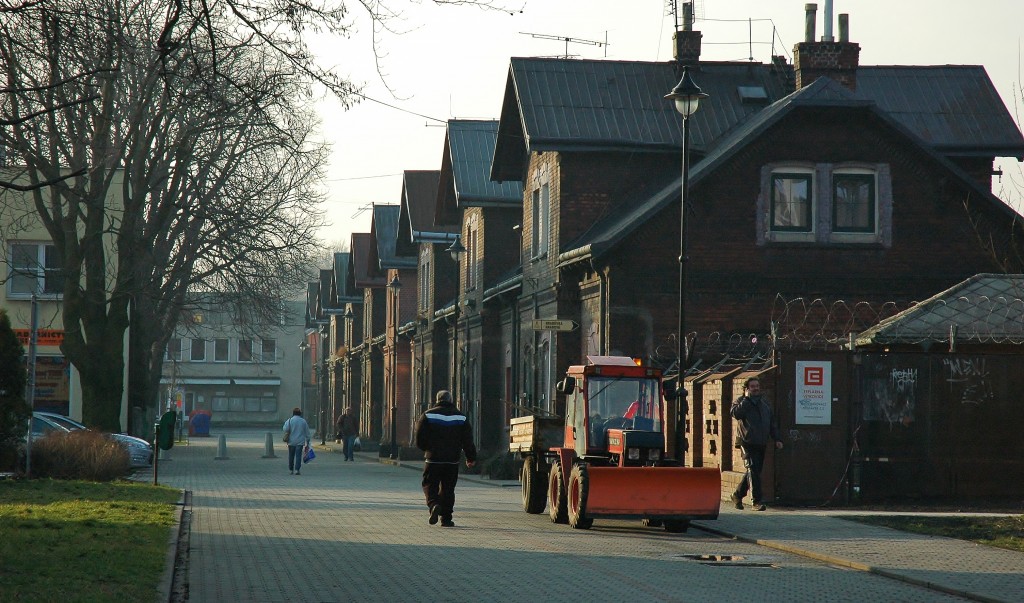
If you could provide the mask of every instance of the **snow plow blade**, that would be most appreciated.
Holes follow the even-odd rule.
[[[721,473],[719,468],[668,467],[598,467],[592,466],[588,468],[589,481],[586,508],[586,515],[625,518],[636,517],[690,519],[718,519],[721,499]]]

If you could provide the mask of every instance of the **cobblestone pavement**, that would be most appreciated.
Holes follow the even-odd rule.
[[[889,601],[1024,600],[1024,555],[947,539],[915,536],[840,520],[823,513],[796,511],[745,512],[724,508],[718,521],[698,522],[702,528],[679,535],[641,526],[638,521],[597,521],[591,530],[581,532],[522,511],[518,483],[460,478],[454,529],[428,525],[417,470],[378,462],[376,454],[357,453],[355,462],[344,462],[342,455],[317,446],[318,457],[298,476],[288,475],[286,451],[275,430],[271,435],[274,458],[265,458],[267,431],[215,430],[211,438],[196,438],[165,453],[159,468],[160,483],[193,491],[188,579],[189,601],[351,601],[356,600],[477,602],[482,601]],[[228,459],[218,461],[218,435],[224,434]]]

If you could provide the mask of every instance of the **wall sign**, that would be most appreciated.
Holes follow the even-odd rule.
[[[815,361],[797,361],[796,366],[796,393],[795,424],[831,425],[832,386],[831,377],[831,362]]]

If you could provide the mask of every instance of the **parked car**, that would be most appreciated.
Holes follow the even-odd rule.
[[[55,431],[63,431],[68,432],[81,429],[89,429],[84,425],[61,414],[39,411],[34,411],[32,424],[33,428],[33,438],[41,437]],[[145,440],[140,438],[121,433],[110,433],[106,435],[124,447],[129,453],[132,468],[139,468],[151,466],[153,459],[153,449],[151,444]]]

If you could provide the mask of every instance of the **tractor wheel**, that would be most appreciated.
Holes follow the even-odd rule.
[[[560,463],[556,461],[551,467],[549,471],[548,482],[548,505],[549,515],[552,522],[563,524],[568,522],[568,518],[565,485],[562,477],[562,473]]]
[[[523,510],[531,514],[538,514],[543,512],[546,504],[545,475],[544,470],[538,467],[538,463],[536,458],[532,456],[527,456],[524,461],[520,477],[521,482]]]
[[[586,465],[581,463],[575,465],[572,470],[567,491],[568,495],[568,521],[570,526],[576,529],[589,529],[593,523],[593,519],[586,516],[586,507],[588,495],[589,479]]]
[[[670,533],[682,533],[686,532],[689,526],[690,522],[689,520],[681,519],[665,519],[663,523],[666,531]]]
[[[645,518],[641,520],[644,527],[661,527],[663,524],[663,520],[659,519]]]

